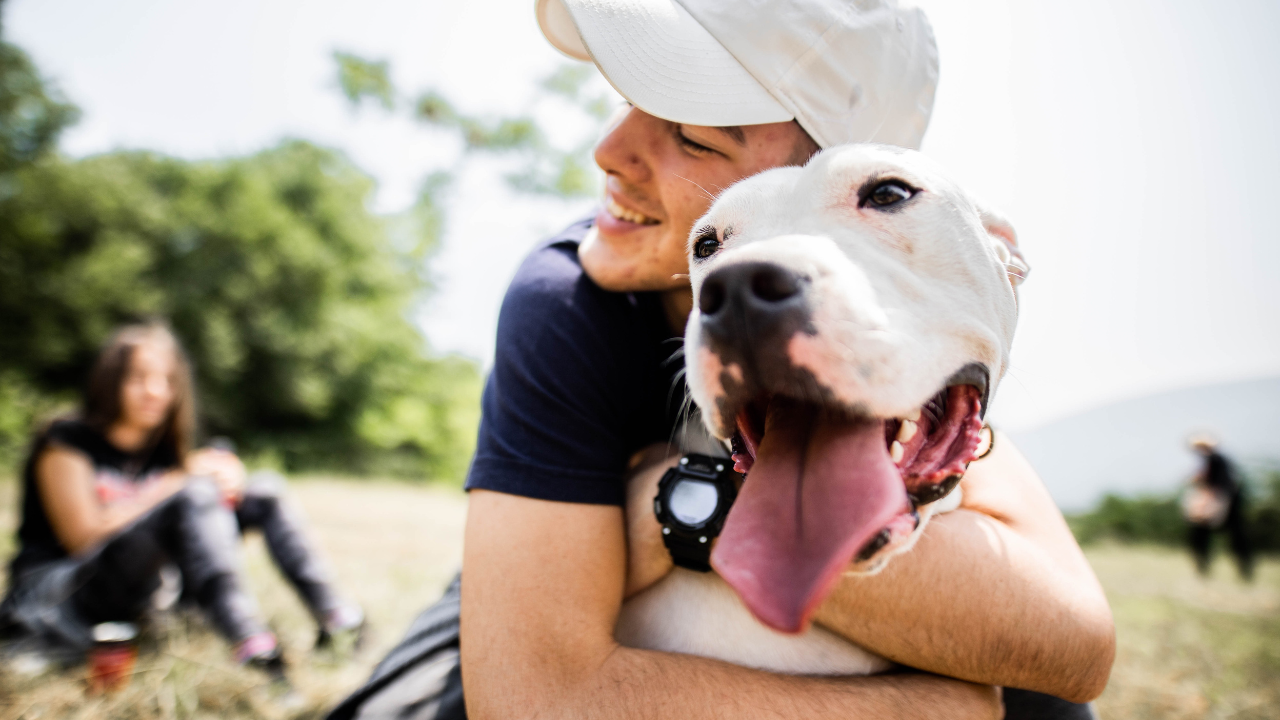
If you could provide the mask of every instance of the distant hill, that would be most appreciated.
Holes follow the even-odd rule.
[[[1067,511],[1087,510],[1105,493],[1165,492],[1177,488],[1197,467],[1196,459],[1183,445],[1188,434],[1200,430],[1211,431],[1221,439],[1223,453],[1245,465],[1280,462],[1280,376],[1256,380],[1195,387],[1121,402],[1059,420],[1029,431],[1010,434],[1037,469],[1060,506]]]

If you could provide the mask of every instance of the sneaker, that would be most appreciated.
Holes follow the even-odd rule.
[[[275,636],[269,632],[262,632],[250,636],[236,645],[235,652],[236,658],[243,665],[256,668],[265,673],[273,684],[279,683],[288,684],[285,670],[286,668],[283,655]]]
[[[368,633],[367,621],[361,608],[354,605],[340,607],[327,613],[318,632],[315,648],[319,650],[333,650],[337,652],[351,651],[356,653],[364,646]]]

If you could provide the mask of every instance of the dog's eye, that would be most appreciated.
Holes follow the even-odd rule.
[[[703,229],[692,245],[694,254],[697,258],[703,259],[707,258],[714,254],[720,247],[721,243],[714,228]]]
[[[886,180],[871,187],[864,195],[861,203],[864,207],[868,205],[878,208],[889,208],[913,197],[916,190],[900,180]]]

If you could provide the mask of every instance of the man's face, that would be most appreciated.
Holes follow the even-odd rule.
[[[779,165],[802,164],[818,149],[795,122],[724,128],[685,125],[662,120],[631,106],[610,129],[595,151],[596,162],[606,173],[604,204],[596,219],[596,231],[580,247],[579,254],[584,270],[600,287],[615,291],[670,290],[688,286],[686,244],[693,223],[707,211],[715,195],[739,180]]]

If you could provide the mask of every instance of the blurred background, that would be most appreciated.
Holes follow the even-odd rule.
[[[600,181],[589,150],[618,98],[592,68],[568,62],[541,39],[528,0],[469,2],[286,0],[0,0],[0,476],[12,478],[35,424],[70,406],[98,343],[121,321],[155,314],[169,319],[195,361],[205,434],[232,436],[251,464],[288,471],[311,515],[324,519],[331,503],[367,506],[375,522],[388,511],[370,498],[392,492],[404,548],[393,564],[431,558],[380,589],[389,636],[435,594],[456,558],[457,489],[469,460],[500,299],[516,265],[538,239],[592,210]],[[1101,708],[1118,717],[1280,717],[1280,569],[1265,561],[1252,585],[1238,584],[1225,563],[1203,582],[1180,551],[1185,533],[1177,496],[1198,465],[1184,443],[1192,432],[1212,432],[1246,479],[1257,545],[1280,553],[1280,249],[1271,211],[1280,188],[1280,143],[1273,129],[1280,106],[1280,6],[1273,2],[927,0],[943,63],[936,110],[923,150],[1013,220],[1033,270],[1024,288],[1013,366],[993,405],[993,421],[1016,438],[1071,521],[1112,597],[1121,633],[1121,655]],[[315,523],[341,572],[361,572],[358,532]],[[315,704],[341,684],[318,670]],[[56,708],[52,698],[13,705]]]

